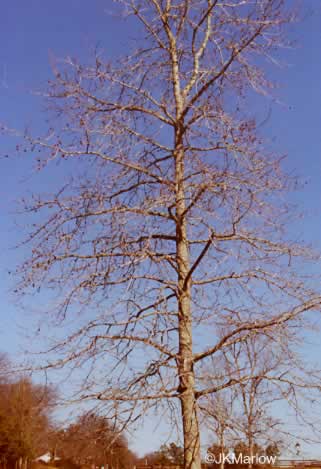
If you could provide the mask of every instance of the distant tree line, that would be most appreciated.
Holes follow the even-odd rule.
[[[4,354],[0,354],[0,465],[2,469],[25,469],[42,464],[36,460],[44,454],[49,453],[51,460],[47,463],[51,466],[59,466],[64,468],[99,467],[122,469],[134,466],[137,459],[136,455],[128,449],[128,444],[126,439],[106,418],[91,411],[82,413],[70,424],[62,428],[53,421],[53,414],[58,394],[51,387],[34,383],[29,376],[13,376],[10,372],[11,365]]]
[[[17,377],[14,379],[10,374],[10,364],[5,355],[0,355],[0,459],[2,467],[26,468],[29,463],[42,451],[45,450],[49,434],[52,430],[51,415],[55,399],[55,392],[50,388],[41,384],[34,384],[29,377]]]
[[[125,469],[133,467],[137,461],[137,457],[128,447],[128,442],[124,435],[114,428],[107,418],[92,411],[81,414],[75,421],[65,428],[56,430],[52,435],[51,440],[51,455],[57,455],[60,459],[55,461],[55,465],[70,469],[86,467],[102,467],[112,469]]]
[[[163,444],[158,451],[146,454],[139,462],[140,464],[158,466],[179,465],[183,465],[184,459],[184,449],[173,442],[168,444]]]

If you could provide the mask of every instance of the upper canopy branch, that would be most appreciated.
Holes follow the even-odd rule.
[[[297,317],[305,312],[315,309],[319,309],[321,305],[321,297],[315,297],[287,311],[281,313],[266,320],[257,320],[243,324],[232,330],[221,338],[216,344],[203,352],[194,355],[194,362],[197,362],[216,353],[217,351],[242,339],[241,333],[253,331],[258,332],[263,332],[274,326],[278,326],[292,320],[296,319]]]

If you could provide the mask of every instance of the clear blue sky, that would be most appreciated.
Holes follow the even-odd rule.
[[[30,92],[42,86],[51,76],[50,57],[75,56],[84,60],[89,56],[91,47],[98,44],[106,51],[106,55],[115,57],[125,51],[128,39],[133,36],[133,31],[127,31],[125,25],[107,14],[112,0],[54,0],[2,0],[0,19],[0,121],[4,121],[13,128],[23,128],[26,123],[38,128],[42,127],[41,100]],[[301,227],[303,237],[320,247],[321,231],[321,75],[321,5],[319,0],[303,0],[305,12],[301,23],[291,28],[291,33],[298,43],[296,49],[285,54],[289,66],[272,72],[280,84],[279,96],[282,104],[277,106],[266,100],[265,107],[266,111],[272,106],[272,113],[264,131],[274,147],[289,155],[288,166],[293,169],[307,181],[304,190],[297,198],[308,213],[306,223]],[[10,157],[9,159],[0,159],[0,253],[0,306],[1,310],[0,349],[16,357],[26,348],[25,331],[33,320],[31,314],[23,313],[14,305],[12,295],[8,292],[12,284],[7,271],[13,268],[20,255],[13,247],[20,237],[19,228],[15,227],[14,200],[27,191],[30,184],[31,164]],[[148,452],[158,446],[159,436],[152,436],[152,426],[148,425],[137,437],[137,449],[141,452]],[[50,184],[49,178],[36,181],[38,190]],[[1,137],[0,154],[10,143],[9,138]]]

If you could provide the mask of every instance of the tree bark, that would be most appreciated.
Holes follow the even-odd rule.
[[[184,152],[179,130],[176,136],[176,152],[175,156],[176,164],[176,246],[178,273],[178,321],[179,343],[179,386],[183,428],[184,442],[184,467],[187,469],[201,469],[200,443],[200,439],[195,396],[195,379],[193,367],[192,317],[191,306],[191,279],[189,278],[190,264],[186,217],[185,213],[186,207],[184,185]]]

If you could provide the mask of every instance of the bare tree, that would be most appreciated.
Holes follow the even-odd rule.
[[[266,447],[277,439],[280,425],[284,424],[283,420],[271,417],[274,404],[282,400],[285,404],[295,390],[295,382],[293,389],[289,384],[292,380],[287,381],[289,364],[291,370],[295,369],[295,360],[289,360],[289,348],[277,347],[275,341],[268,336],[251,336],[223,351],[224,362],[222,367],[226,376],[232,376],[238,384],[222,393],[208,396],[200,406],[200,407],[223,448],[226,434],[230,443],[243,442],[246,446],[246,454],[249,458],[249,467],[252,467],[256,448],[262,448]],[[243,380],[245,372],[250,379]]]
[[[226,441],[230,448],[238,442],[245,456],[249,456],[249,468],[256,455],[268,448],[269,452],[299,440],[307,441],[319,441],[320,435],[320,428],[314,424],[314,419],[307,415],[307,406],[314,408],[313,412],[317,411],[315,390],[320,391],[315,377],[320,373],[301,361],[296,351],[297,345],[297,333],[293,334],[290,328],[283,330],[283,334],[270,334],[268,330],[262,335],[253,335],[224,349],[220,357],[220,361],[214,361],[212,365],[213,369],[221,369],[221,375],[237,383],[233,386],[214,394],[207,395],[199,403],[200,410],[204,416],[206,425],[215,433],[221,453],[226,452]],[[292,412],[301,429],[296,433],[295,428],[289,429],[287,420]],[[210,368],[207,374],[209,380],[213,379],[213,372]],[[310,428],[310,435],[302,431],[302,423],[306,429]],[[280,407],[284,409],[280,416]]]
[[[83,368],[85,377],[76,399],[96,399],[126,426],[155,406],[167,404],[173,416],[179,402],[183,429],[185,467],[199,469],[201,464],[197,401],[202,397],[248,379],[246,372],[241,378],[229,378],[214,369],[211,387],[203,373],[205,363],[232,345],[243,341],[252,335],[300,326],[303,313],[320,310],[320,295],[305,276],[302,262],[311,255],[301,244],[292,240],[286,229],[292,218],[283,196],[292,182],[282,171],[280,159],[264,148],[254,118],[248,113],[247,96],[251,89],[264,94],[271,85],[265,77],[263,59],[270,60],[275,49],[283,44],[282,27],[290,18],[282,0],[234,0],[227,2],[212,0],[124,0],[117,3],[142,26],[141,46],[129,56],[115,63],[106,62],[98,52],[92,64],[83,65],[70,58],[57,68],[47,91],[52,127],[45,136],[25,137],[37,159],[39,170],[57,160],[65,163],[54,194],[35,196],[24,204],[27,212],[35,215],[28,240],[33,249],[21,268],[21,291],[36,291],[46,286],[58,296],[50,309],[60,329],[65,319],[75,318],[73,331],[50,346],[51,358],[45,367]]]
[[[218,393],[207,395],[205,399],[199,405],[200,411],[204,416],[204,422],[206,426],[216,438],[215,442],[208,450],[211,455],[217,457],[221,469],[224,469],[225,463],[223,455],[227,454],[234,444],[236,433],[235,428],[235,402],[238,394],[235,391],[235,387],[230,387]]]

